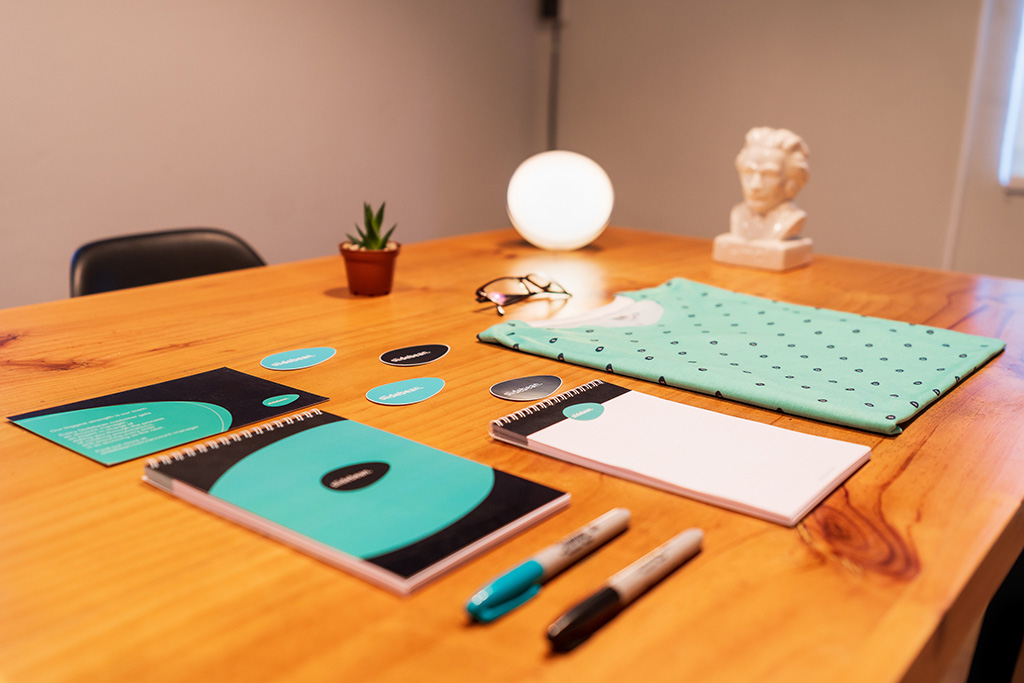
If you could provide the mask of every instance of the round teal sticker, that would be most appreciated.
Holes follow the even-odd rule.
[[[408,405],[420,402],[432,397],[442,390],[445,384],[443,379],[431,377],[426,377],[399,381],[383,385],[372,389],[366,394],[366,398],[372,402],[384,405]]]
[[[582,403],[569,406],[562,410],[564,416],[568,418],[578,420],[592,420],[598,417],[603,413],[604,409],[603,405],[596,403]]]
[[[300,394],[283,394],[277,396],[269,397],[262,402],[264,406],[271,407],[278,407],[287,405],[295,401],[300,398]]]
[[[265,368],[273,370],[294,370],[307,368],[321,363],[336,355],[336,349],[328,347],[312,347],[273,354],[266,357],[261,361],[261,365]]]

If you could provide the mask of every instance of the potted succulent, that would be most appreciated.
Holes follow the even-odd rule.
[[[348,241],[339,244],[340,251],[345,260],[349,289],[354,295],[372,296],[385,295],[391,291],[396,260],[401,245],[389,239],[397,226],[393,225],[386,233],[382,233],[381,228],[383,221],[385,202],[375,213],[369,203],[364,203],[364,227],[356,223],[357,236],[348,233]]]

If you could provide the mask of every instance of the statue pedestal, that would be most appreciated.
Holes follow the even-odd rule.
[[[813,241],[807,237],[785,240],[745,240],[730,233],[719,234],[714,240],[713,253],[714,260],[725,263],[777,271],[787,270],[805,265],[811,261]]]

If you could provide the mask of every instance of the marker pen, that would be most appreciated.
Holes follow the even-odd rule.
[[[561,652],[569,651],[581,643],[639,596],[701,550],[703,531],[694,527],[681,533],[611,577],[603,587],[565,613],[548,628],[547,634],[554,650]]]
[[[532,598],[540,589],[540,585],[624,531],[628,526],[631,512],[624,508],[615,508],[575,531],[555,544],[545,548],[524,562],[493,580],[475,593],[465,608],[476,621],[490,622]]]

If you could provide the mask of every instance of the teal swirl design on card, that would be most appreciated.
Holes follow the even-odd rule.
[[[232,415],[222,407],[210,403],[169,401],[125,404],[74,410],[17,420],[17,424],[37,434],[104,464],[114,464],[223,432],[231,427]]]

